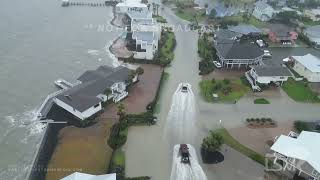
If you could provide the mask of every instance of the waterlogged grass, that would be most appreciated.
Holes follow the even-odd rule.
[[[290,97],[294,100],[298,102],[315,103],[320,103],[320,100],[317,94],[318,93],[313,92],[308,85],[308,82],[304,81],[295,81],[295,80],[291,78],[286,82],[284,83],[282,87],[283,89],[288,95]]]
[[[174,49],[176,45],[176,41],[174,32],[170,31],[171,30],[167,30],[162,32],[161,42],[160,49],[160,60],[161,64],[166,65],[170,64],[171,62],[174,58]]]
[[[226,129],[223,128],[218,130],[214,132],[216,132],[222,136],[224,140],[224,143],[236,150],[245,155],[251,159],[261,164],[261,165],[265,165],[265,157],[262,155],[254,151],[249,148],[248,148],[240,143],[231,136]]]
[[[215,100],[213,96],[213,94],[218,94],[219,98],[215,101],[222,102],[236,102],[250,90],[250,88],[244,84],[242,82],[240,79],[233,79],[231,80],[204,80],[199,83],[200,89],[201,94],[205,101],[209,102],[213,102]]]
[[[167,20],[163,17],[158,15],[154,15],[153,18],[155,18],[158,23],[167,23]]]
[[[254,104],[270,104],[270,103],[267,99],[261,98],[256,99],[254,100]]]
[[[122,150],[118,149],[113,152],[112,163],[113,165],[123,167],[125,166],[125,154]]]
[[[266,23],[259,20],[254,17],[255,16],[250,16],[248,20],[245,20],[242,15],[237,15],[239,16],[228,16],[223,18],[223,20],[228,21],[235,21],[239,23],[240,24],[249,24],[255,26],[259,28],[263,28],[266,27]]]
[[[186,8],[182,9],[178,8],[174,11],[176,15],[176,16],[180,17],[180,18],[185,20],[190,21],[190,22],[195,20],[195,16],[196,17],[198,22],[199,22],[203,21],[206,17],[205,14],[205,10],[199,10],[192,8]]]

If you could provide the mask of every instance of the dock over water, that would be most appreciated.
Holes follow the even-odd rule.
[[[74,1],[64,0],[62,1],[62,5],[63,7],[74,6],[84,6],[95,7],[99,7],[114,6],[119,3],[119,1],[111,0],[106,1],[102,2],[86,2]]]

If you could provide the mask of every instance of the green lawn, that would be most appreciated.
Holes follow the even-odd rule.
[[[256,99],[254,100],[254,104],[270,104],[270,103],[267,99],[261,98]]]
[[[288,95],[290,97],[294,100],[298,102],[319,103],[320,101],[320,100],[315,92],[312,91],[308,85],[309,84],[305,81],[296,81],[291,78],[286,82],[284,83],[282,87],[283,89]]]
[[[188,8],[180,9],[178,8],[174,10],[175,14],[182,19],[189,21],[194,21],[194,17],[196,14],[197,20],[199,22],[203,21],[206,17],[205,14],[205,10],[197,10],[193,8]]]
[[[124,167],[125,165],[125,154],[122,150],[118,149],[114,151],[112,161],[113,165]]]
[[[303,21],[304,25],[307,26],[313,26],[320,25],[320,21]]]
[[[215,132],[219,133],[223,138],[224,139],[224,143],[236,150],[245,155],[251,159],[263,165],[265,165],[265,160],[264,156],[252,150],[241,144],[230,135],[227,130],[223,128],[216,131]]]
[[[173,53],[176,43],[175,36],[173,32],[171,31],[164,31],[161,38],[163,38],[164,39],[160,41],[164,41],[164,43],[160,48],[160,61],[163,61],[163,64],[170,64],[170,63],[174,58],[174,51]]]
[[[250,16],[249,20],[247,21],[245,21],[242,15],[237,15],[239,16],[232,16],[224,17],[223,20],[228,21],[235,21],[241,24],[249,24],[259,28],[263,28],[266,27],[266,23],[261,21],[257,19],[253,16]]]
[[[158,23],[167,23],[167,21],[164,17],[157,15],[153,15],[153,19],[154,17]]]
[[[219,98],[218,97],[218,101],[225,102],[235,102],[237,101],[251,89],[248,86],[244,85],[240,79],[234,79],[230,80],[204,80],[199,83],[201,94],[206,101],[210,102],[214,101],[213,94],[218,94]]]

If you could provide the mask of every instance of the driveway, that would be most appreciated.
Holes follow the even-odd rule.
[[[217,164],[209,165],[207,164],[202,166],[206,173],[208,178],[208,180],[263,180],[264,178],[264,166],[258,164],[252,160],[237,151],[233,149],[228,146],[224,145],[221,150],[225,158],[226,159],[222,162]]]

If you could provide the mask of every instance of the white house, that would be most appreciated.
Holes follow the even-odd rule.
[[[309,10],[305,10],[304,14],[308,17],[314,21],[320,21],[320,9],[311,9]]]
[[[141,4],[141,0],[125,0],[124,2],[120,3],[117,4],[115,10],[116,13],[120,13],[127,14],[128,16],[132,15],[133,16],[137,16],[142,15],[149,14],[149,9],[147,5],[142,3]]]
[[[93,175],[84,173],[76,172],[72,174],[61,179],[62,180],[116,180],[116,175],[115,173],[111,174],[99,175]]]
[[[246,73],[246,77],[249,82],[254,90],[261,90],[258,84],[262,84],[279,83],[280,85],[284,82],[288,80],[288,78],[292,76],[292,75],[289,70],[285,67],[279,66],[252,66],[250,70],[247,72]]]
[[[290,57],[294,62],[294,64],[293,69],[298,73],[305,78],[310,82],[320,82],[320,59],[317,57],[311,54],[306,54],[308,55],[300,56],[294,56]]]
[[[319,152],[320,146],[320,133],[304,131],[302,131],[301,134],[296,137],[282,135],[276,139],[275,143],[272,145],[271,150],[274,151],[274,164],[278,160],[283,160],[283,171],[290,170],[297,171],[300,176],[307,178],[311,178],[315,180],[320,180],[320,156]]]
[[[158,49],[158,38],[155,32],[141,31],[134,31],[132,34],[132,39],[134,39],[136,48],[134,54],[134,58],[140,59],[153,60],[153,58]]]
[[[268,21],[272,18],[275,11],[274,10],[271,6],[266,3],[262,1],[258,1],[255,3],[255,7],[253,12],[252,15],[258,19],[262,21]]]
[[[154,32],[157,38],[160,39],[161,33],[161,29],[162,29],[160,25],[158,24],[154,18],[148,18],[146,19],[133,19],[131,22],[131,26],[130,28],[132,32],[138,31],[147,32]]]
[[[90,117],[102,110],[102,103],[108,100],[113,100],[113,102],[118,102],[123,99],[128,95],[126,88],[130,83],[129,76],[131,70],[126,67],[122,66],[115,68],[105,66],[101,66],[93,71],[87,71],[78,78],[81,83],[68,89],[54,98],[53,101],[59,106],[72,114],[82,120]],[[132,81],[135,82],[137,81],[137,74]]]

